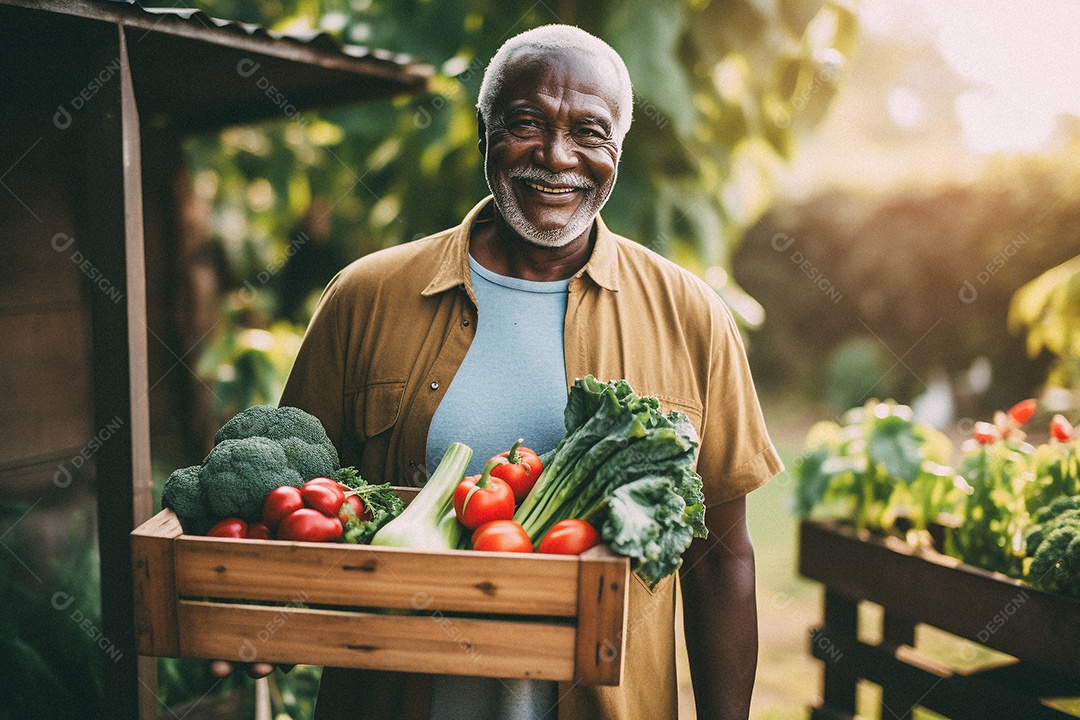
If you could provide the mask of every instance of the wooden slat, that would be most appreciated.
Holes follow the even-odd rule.
[[[1009,686],[991,682],[979,675],[963,675],[908,648],[868,645],[828,627],[818,631],[832,639],[835,644],[831,651],[815,645],[813,654],[820,659],[835,662],[853,675],[892,689],[894,698],[905,698],[903,704],[884,708],[881,716],[906,720],[917,705],[955,720],[982,720],[1007,716],[1011,720],[1063,720],[1074,717],[1043,705],[1038,699]]]
[[[422,671],[444,674],[555,680],[570,680],[573,676],[574,627],[564,624],[517,622],[451,617],[437,612],[406,616],[181,600],[178,617],[184,630],[181,640],[181,653],[191,657],[212,657],[238,661],[285,662],[400,671]]]
[[[578,559],[571,557],[526,558],[512,553],[485,553],[481,555],[470,551],[422,552],[393,548],[276,541],[261,542],[184,536],[176,544],[177,591],[183,597],[207,597],[391,608],[573,617],[578,612]]]
[[[1038,590],[999,574],[983,571],[934,552],[918,552],[899,540],[858,536],[849,529],[830,522],[804,521],[801,526],[799,572],[847,598],[873,601],[899,616],[934,626],[1024,660],[1075,677],[1080,675],[1080,601]]]
[[[626,638],[626,622],[628,603],[629,566],[625,558],[618,557],[601,545],[581,554],[577,595],[578,628],[575,655],[576,681],[586,684],[619,685],[622,681]]]

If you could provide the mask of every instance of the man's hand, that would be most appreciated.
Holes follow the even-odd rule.
[[[745,720],[748,716],[756,669],[758,644],[754,560],[753,549],[745,521],[745,498],[709,507],[705,515],[710,537],[695,539],[684,555],[681,577],[683,589],[685,635],[698,718],[702,720]]]
[[[238,664],[223,660],[215,660],[210,663],[210,672],[212,676],[219,678],[224,678],[236,671],[245,670],[249,676],[256,679],[264,677],[272,673],[276,667],[272,664],[263,662],[249,663],[240,663]]]

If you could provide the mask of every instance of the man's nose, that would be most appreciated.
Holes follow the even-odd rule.
[[[552,130],[544,134],[542,142],[538,144],[534,158],[536,162],[554,172],[560,172],[571,168],[577,165],[578,159],[573,147],[573,141],[568,134],[558,130]]]

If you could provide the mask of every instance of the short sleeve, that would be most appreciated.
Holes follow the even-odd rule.
[[[739,331],[729,311],[717,300],[710,349],[708,385],[704,403],[697,471],[702,476],[707,506],[726,502],[742,496],[759,487],[783,469],[783,465],[769,437]]]

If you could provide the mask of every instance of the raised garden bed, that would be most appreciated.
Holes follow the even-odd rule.
[[[800,529],[799,573],[824,585],[824,625],[811,631],[811,653],[825,664],[822,704],[811,711],[813,720],[855,717],[856,681],[865,679],[882,686],[882,718],[904,720],[917,705],[956,720],[998,718],[1012,720],[1072,718],[1077,717],[1045,704],[1045,699],[1080,696],[1080,601],[1039,590],[1005,576],[973,567],[929,549],[916,549],[897,538],[858,533],[849,526],[831,521],[803,520]],[[980,671],[962,672],[920,654],[915,648],[915,625],[924,623],[1014,657],[1015,662]],[[884,608],[881,643],[873,644],[859,640],[858,604],[865,599]]]

